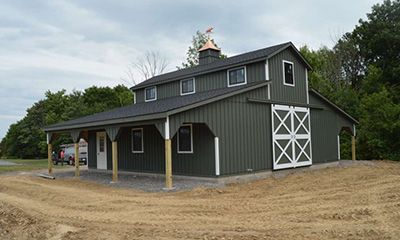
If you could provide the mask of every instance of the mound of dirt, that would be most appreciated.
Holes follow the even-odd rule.
[[[151,193],[129,189],[113,188],[108,186],[71,179],[48,180],[29,176],[0,176],[0,239],[235,239],[400,239],[400,162],[378,161],[371,164],[354,165],[311,171],[300,171],[283,177],[266,179],[244,184],[234,184],[222,189],[197,188],[190,191]]]

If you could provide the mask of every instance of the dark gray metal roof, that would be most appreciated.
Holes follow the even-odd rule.
[[[143,120],[164,118],[167,114],[171,114],[179,112],[178,110],[185,110],[196,107],[200,104],[206,104],[215,101],[237,94],[264,86],[270,83],[265,81],[263,82],[258,82],[234,87],[217,89],[208,91],[201,92],[189,95],[172,97],[149,102],[138,103],[104,112],[102,112],[87,116],[51,125],[44,128],[45,131],[49,131],[66,130],[87,127],[101,126],[115,124],[124,123]],[[142,118],[146,116],[148,118]]]
[[[225,68],[228,68],[247,63],[259,61],[272,56],[288,47],[292,47],[300,57],[300,58],[310,70],[312,68],[308,63],[302,56],[291,42],[285,43],[257,50],[234,56],[224,59],[218,60],[208,64],[203,64],[188,68],[179,70],[164,74],[153,77],[131,88],[133,90],[144,88],[156,84],[179,80],[183,78],[188,78],[197,75],[221,70]]]

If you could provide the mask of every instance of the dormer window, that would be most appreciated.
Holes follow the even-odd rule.
[[[195,93],[195,79],[194,78],[190,79],[182,80],[180,83],[181,95],[186,95],[190,94]]]
[[[228,87],[236,86],[245,84],[247,83],[246,74],[246,68],[244,67],[241,67],[237,68],[228,70]]]
[[[285,61],[284,59],[283,64],[283,73],[284,85],[293,86],[294,86],[294,66],[293,62]]]
[[[145,100],[146,102],[153,101],[157,99],[157,91],[156,86],[154,86],[152,87],[146,88],[145,91]]]

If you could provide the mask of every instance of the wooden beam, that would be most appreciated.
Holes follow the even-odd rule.
[[[165,162],[166,180],[166,189],[172,189],[173,184],[172,181],[172,160],[171,143],[171,139],[165,139],[165,158],[166,164]]]
[[[75,143],[74,145],[75,151],[75,177],[79,177],[80,176],[79,165],[79,143]]]
[[[118,181],[118,154],[117,141],[113,141],[112,144],[112,167],[113,173],[112,178],[112,182],[114,182],[114,183]]]
[[[352,137],[352,160],[356,160],[356,139],[354,135]]]
[[[48,143],[48,173],[51,174],[52,174],[52,164],[53,166],[52,157],[52,144],[50,143]]]

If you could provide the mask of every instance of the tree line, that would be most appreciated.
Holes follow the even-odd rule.
[[[133,93],[125,86],[119,85],[113,88],[93,86],[82,91],[74,91],[68,95],[65,90],[54,92],[46,91],[45,98],[35,103],[28,109],[25,117],[21,120],[10,126],[6,135],[0,143],[1,155],[5,157],[20,158],[45,158],[47,155],[47,148],[46,135],[42,128],[45,126],[72,119],[96,113],[131,104],[133,103]],[[71,138],[67,135],[63,135],[54,142],[55,150],[58,150],[58,146],[62,143],[67,143],[71,142]]]
[[[346,111],[359,120],[357,135],[357,154],[359,159],[389,159],[400,160],[400,0],[393,1],[387,0],[382,3],[374,5],[366,20],[361,19],[353,31],[345,34],[340,38],[332,49],[324,47],[314,51],[305,46],[300,49],[302,53],[314,68],[309,77],[311,86],[322,93]],[[348,155],[350,143],[346,143],[342,148]]]

